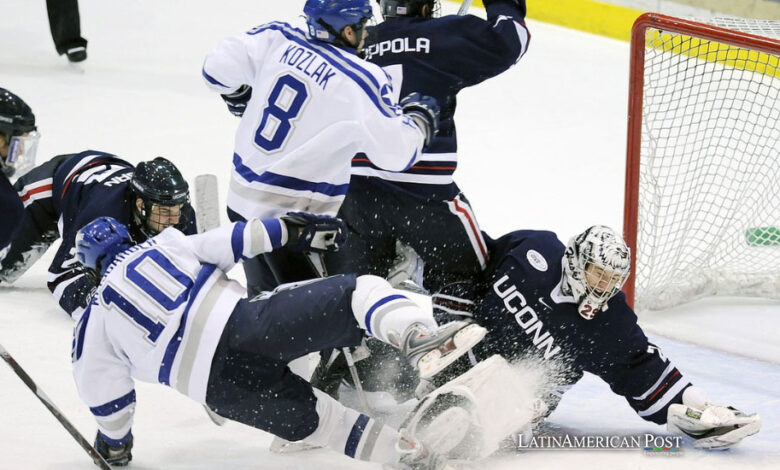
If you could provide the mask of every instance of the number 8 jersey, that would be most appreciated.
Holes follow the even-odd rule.
[[[285,23],[273,22],[255,28],[247,33],[222,40],[205,59],[202,74],[208,86],[221,94],[229,94],[246,84],[253,88],[236,135],[228,207],[247,219],[275,217],[293,209],[335,216],[344,198],[349,184],[351,159],[357,153],[366,153],[377,167],[392,171],[402,171],[414,164],[421,154],[424,135],[411,119],[403,115],[394,96],[389,78],[381,68],[358,58],[352,51],[308,38],[304,32]]]

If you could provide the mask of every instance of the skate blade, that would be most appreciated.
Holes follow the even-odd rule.
[[[419,374],[421,379],[429,379],[461,357],[468,352],[468,350],[481,341],[487,333],[486,329],[476,324],[470,324],[457,332],[452,339],[440,347],[423,355],[418,362]]]
[[[285,454],[301,452],[318,449],[322,447],[306,443],[301,441],[293,442],[275,436],[270,446],[269,450],[274,453],[281,454]]]

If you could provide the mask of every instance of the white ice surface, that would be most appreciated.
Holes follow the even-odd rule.
[[[191,181],[199,173],[216,173],[225,189],[236,121],[201,82],[200,67],[204,55],[221,38],[267,21],[282,19],[298,23],[302,1],[192,0],[81,0],[83,34],[89,39],[89,59],[81,66],[71,66],[53,52],[43,1],[3,0],[0,10],[0,85],[20,94],[34,109],[42,136],[38,160],[91,148],[113,152],[135,163],[161,155],[173,159]],[[470,199],[484,229],[494,236],[519,228],[552,229],[565,238],[597,222],[621,228],[627,92],[628,44],[535,22],[529,23],[533,36],[530,52],[514,70],[459,95],[458,116],[461,162],[456,178]],[[728,453],[707,453],[688,449],[677,457],[647,456],[638,451],[536,452],[491,459],[473,468],[499,469],[532,468],[780,468],[780,372],[778,346],[780,307],[777,303],[756,303],[738,299],[694,304],[642,319],[647,328],[687,342],[652,337],[690,378],[709,392],[711,400],[762,413],[763,431]],[[160,385],[139,384],[133,469],[312,469],[376,468],[324,450],[283,457],[267,452],[270,435],[235,423],[217,429],[197,404]],[[71,320],[60,311],[44,286],[51,252],[12,287],[0,287],[0,344],[6,347],[84,435],[91,441],[95,428],[92,416],[77,396],[70,369]],[[6,365],[0,364],[0,469],[92,469],[92,462]],[[589,376],[572,389],[549,421],[580,434],[663,432],[661,427],[642,421],[599,380]],[[694,345],[690,341],[736,353],[729,354]],[[743,356],[759,357],[776,363],[756,361]]]

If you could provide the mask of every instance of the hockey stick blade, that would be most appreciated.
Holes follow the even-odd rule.
[[[457,13],[458,16],[463,16],[467,14],[470,7],[472,3],[472,0],[463,0],[459,9]]]
[[[95,449],[78,431],[53,403],[49,397],[40,389],[31,378],[1,344],[0,347],[0,355],[3,359],[52,414],[78,443],[90,456],[95,464],[103,470],[111,470],[111,467]]]
[[[198,234],[220,226],[218,184],[216,176],[212,174],[203,174],[197,176],[195,182],[195,207],[197,228]]]

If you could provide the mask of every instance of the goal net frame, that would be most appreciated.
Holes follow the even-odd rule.
[[[643,247],[637,247],[638,228],[640,180],[640,163],[642,146],[644,90],[645,84],[645,62],[647,35],[648,29],[655,29],[665,33],[679,34],[706,41],[710,41],[774,56],[780,55],[780,40],[769,38],[716,26],[654,13],[645,13],[636,20],[632,29],[629,93],[627,149],[624,211],[624,238],[631,250],[631,274],[623,288],[629,305],[634,306],[637,294],[635,285],[636,277],[637,250]],[[775,76],[780,77],[776,72]]]

